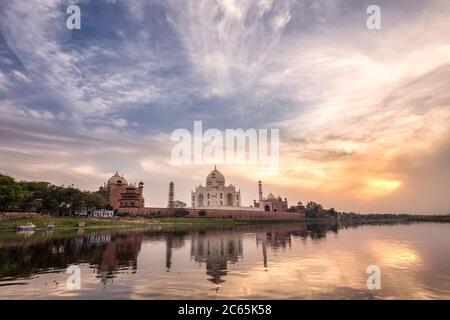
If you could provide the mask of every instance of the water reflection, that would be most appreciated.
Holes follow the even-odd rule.
[[[165,233],[166,251],[166,265],[167,271],[170,271],[170,268],[172,264],[172,250],[174,249],[178,249],[184,247],[185,243],[185,237],[186,237],[188,233],[186,232],[181,232],[177,231],[179,232],[173,232],[166,234]]]
[[[373,262],[393,271],[385,277],[397,276],[397,282],[414,287],[419,297],[429,297],[434,295],[417,289],[416,276],[401,274],[402,269],[420,267],[423,260],[423,243],[414,239],[400,239],[395,232],[382,226],[362,227],[358,234],[348,232],[358,225],[318,224],[288,224],[253,225],[207,230],[160,230],[105,232],[80,231],[44,233],[22,235],[2,233],[0,239],[0,284],[3,288],[0,298],[8,297],[8,288],[19,286],[37,286],[39,275],[64,273],[68,266],[76,264],[90,269],[98,284],[113,291],[117,286],[113,279],[120,278],[128,297],[137,290],[136,281],[144,282],[141,294],[145,296],[150,291],[153,297],[177,298],[191,293],[193,299],[209,296],[208,283],[222,289],[221,297],[234,298],[244,297],[271,298],[320,298],[319,294],[335,292],[339,295],[375,298],[374,292],[367,292],[364,287],[365,268]],[[439,262],[434,266],[428,263],[427,268],[445,269],[450,260],[447,254],[434,259]],[[448,297],[450,276],[447,270],[441,283],[440,294]],[[24,293],[12,290],[10,294],[25,298]],[[281,280],[285,278],[286,283],[274,283],[274,276]],[[299,284],[305,287],[303,292],[297,292]],[[386,291],[390,298],[399,294]],[[85,275],[86,281],[91,284],[92,280]],[[373,228],[367,233],[363,228]],[[401,226],[409,229],[416,226]],[[344,236],[338,237],[342,231]]]
[[[96,243],[96,245],[106,247],[104,248],[100,262],[97,267],[97,273],[103,284],[106,284],[109,279],[113,279],[117,270],[126,269],[130,269],[134,274],[137,269],[137,260],[143,239],[143,234],[131,234],[121,238],[114,238],[114,241],[109,233],[102,235],[89,237],[89,243]]]
[[[208,233],[204,232],[200,232],[192,235],[191,240],[191,257],[197,262],[206,264],[206,274],[212,277],[208,280],[215,284],[219,284],[225,281],[221,277],[227,276],[227,263],[236,263],[238,260],[243,258],[243,241],[241,235],[231,231],[214,231]]]

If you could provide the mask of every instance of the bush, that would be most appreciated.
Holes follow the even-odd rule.
[[[189,211],[187,209],[183,208],[177,208],[174,213],[176,217],[181,217],[189,215]]]
[[[130,215],[128,214],[130,213],[126,212],[117,211],[116,214],[116,216],[121,217],[126,217]]]
[[[207,214],[208,213],[204,210],[200,210],[198,213],[199,216],[202,217],[206,216]]]

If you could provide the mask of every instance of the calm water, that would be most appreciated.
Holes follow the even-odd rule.
[[[228,299],[450,299],[450,224],[423,224],[405,225],[369,225],[345,228],[331,225],[284,224],[236,227],[211,230],[171,230],[104,232],[96,233],[80,230],[67,233],[49,233],[37,232],[26,235],[0,232],[0,299],[20,298],[35,299]],[[381,290],[367,290],[368,265],[378,265],[381,269]],[[80,266],[80,290],[67,287],[68,266]]]

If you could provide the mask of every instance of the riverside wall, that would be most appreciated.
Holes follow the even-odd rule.
[[[304,212],[268,212],[257,210],[248,210],[248,208],[241,210],[204,209],[186,208],[189,214],[185,217],[197,218],[200,217],[199,213],[202,209],[208,213],[203,218],[225,218],[255,220],[297,220],[306,218]],[[166,217],[170,217],[174,214],[167,208],[148,207],[144,208],[137,208],[121,209],[121,211],[127,212],[132,216]]]

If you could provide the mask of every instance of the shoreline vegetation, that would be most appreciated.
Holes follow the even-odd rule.
[[[249,223],[249,222],[230,219],[214,218],[155,218],[131,217],[123,218],[119,217],[109,218],[80,217],[74,216],[62,216],[42,215],[34,213],[0,213],[0,231],[11,231],[15,230],[17,226],[31,222],[36,226],[36,230],[41,230],[45,229],[45,225],[50,222],[55,224],[55,229],[77,229],[81,228],[86,229],[124,228],[145,228],[159,226],[191,226],[193,225],[202,227],[227,226]],[[85,226],[80,226],[82,224]]]
[[[450,215],[395,215],[391,214],[387,215],[378,214],[362,215],[354,215],[343,218],[310,218],[294,220],[251,220],[247,219],[215,218],[202,217],[188,218],[175,217],[167,218],[155,218],[138,216],[122,218],[123,217],[104,218],[43,215],[35,213],[10,212],[8,213],[0,213],[0,231],[14,231],[17,226],[31,222],[36,226],[36,230],[44,230],[46,223],[50,222],[55,224],[55,229],[92,229],[125,228],[130,229],[137,228],[142,229],[156,227],[192,227],[209,228],[250,224],[285,223],[297,223],[302,222],[307,224],[314,223],[347,223],[351,224],[394,223],[435,222],[450,223]],[[79,226],[84,224],[84,228]]]

